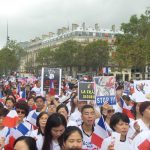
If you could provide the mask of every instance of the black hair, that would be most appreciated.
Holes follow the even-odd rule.
[[[81,114],[83,114],[83,112],[85,109],[89,109],[90,108],[94,110],[94,107],[92,105],[86,104],[88,105],[84,105],[81,109]]]
[[[83,139],[82,131],[77,127],[75,126],[69,126],[69,128],[68,126],[63,134],[63,142],[67,142],[66,141],[72,133],[77,132],[79,133],[82,139]]]
[[[14,148],[15,146],[17,143],[17,142],[22,141],[24,141],[28,147],[29,150],[38,150],[36,146],[36,142],[34,138],[27,136],[22,136],[18,138],[17,138],[14,143]]]
[[[41,96],[36,96],[38,97],[35,97],[34,101],[36,102],[37,99],[42,99],[45,103],[45,98]]]
[[[128,95],[124,95],[122,96],[123,100],[131,101],[129,100],[131,100],[129,96]]]
[[[64,108],[66,111],[68,115],[69,111],[68,108],[65,104],[61,104],[57,106],[56,111],[57,112],[62,108]]]
[[[5,108],[0,108],[0,116],[3,116],[4,117],[8,114],[9,110]]]
[[[4,104],[3,106],[2,102],[0,102],[0,109],[4,108]]]
[[[52,139],[53,139],[51,131],[53,129],[51,128],[58,127],[61,125],[65,126],[63,127],[66,128],[67,124],[65,117],[61,114],[57,113],[54,113],[50,115],[48,119],[45,127],[44,136],[44,140],[42,150],[49,150],[51,149]],[[62,147],[63,143],[63,135],[61,135],[58,139],[59,146]]]
[[[17,102],[16,105],[16,109],[21,109],[25,111],[25,116],[27,116],[29,112],[29,107],[27,103],[28,102],[26,102],[22,100],[21,100]]]
[[[113,114],[111,118],[110,119],[110,126],[113,131],[115,131],[114,126],[115,128],[116,124],[120,123],[118,122],[121,121],[125,122],[129,124],[130,122],[130,121],[127,115],[119,112],[118,112],[114,114]]]
[[[41,112],[38,116],[36,120],[36,125],[38,128],[38,134],[40,134],[44,135],[44,132],[43,134],[39,123],[40,118],[45,114],[49,116],[50,115],[46,112]]]
[[[143,102],[140,104],[139,111],[142,116],[143,116],[143,112],[144,112],[146,108],[150,106],[150,101],[146,101],[144,102]]]
[[[5,103],[6,106],[6,102],[9,100],[12,101],[12,102],[15,106],[16,101],[12,98],[8,98],[10,97],[6,98]]]

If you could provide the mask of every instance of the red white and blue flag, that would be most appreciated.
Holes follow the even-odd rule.
[[[50,85],[49,94],[50,96],[54,96],[55,94],[54,81],[55,80],[50,80]]]
[[[120,101],[122,109],[122,113],[126,114],[130,119],[135,119],[134,116],[131,111],[131,108],[127,106],[127,105],[123,99],[121,96]]]
[[[95,145],[100,148],[102,144],[103,140],[109,136],[108,133],[107,129],[105,125],[105,123],[103,117],[104,116],[101,116],[97,124],[95,125],[93,135],[92,133],[91,143]]]

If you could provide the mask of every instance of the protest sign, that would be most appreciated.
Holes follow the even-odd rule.
[[[78,96],[79,100],[83,101],[81,100],[85,101],[90,100],[94,100],[95,99],[94,92],[94,83],[92,82],[78,82]]]
[[[141,80],[137,81],[138,80],[134,81],[134,93],[132,94],[132,98],[137,102],[139,102],[150,101],[150,80]]]
[[[111,76],[99,76],[101,77],[96,77],[92,78],[94,79],[95,91],[94,89],[95,93],[95,98],[97,106],[98,105],[102,105],[106,102],[107,102],[111,105],[115,105],[116,104],[115,91],[115,77]]]
[[[43,67],[42,69],[41,82],[41,87],[44,94],[44,90],[47,94],[49,92],[50,88],[51,81],[54,81],[54,85],[55,95],[60,95],[61,87],[61,69],[57,68],[47,68]]]

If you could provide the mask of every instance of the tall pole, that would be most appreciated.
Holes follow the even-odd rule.
[[[8,45],[9,41],[8,28],[8,19],[7,21],[7,35],[6,39],[7,37],[6,42],[6,48]]]

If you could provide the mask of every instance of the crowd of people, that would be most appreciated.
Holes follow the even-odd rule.
[[[116,91],[116,105],[110,105],[106,102],[101,106],[96,106],[95,101],[80,101],[78,98],[78,87],[76,83],[72,83],[65,80],[62,81],[61,90],[61,95],[51,95],[48,93],[45,95],[41,95],[41,90],[40,81],[37,80],[32,83],[10,82],[2,81],[0,90],[1,94],[0,105],[0,149],[11,150],[82,150],[134,150],[150,150],[150,101],[138,102],[133,101],[128,94],[123,94],[124,88],[122,85],[117,84]],[[96,126],[99,124],[100,118],[103,118],[107,134],[106,138],[102,139],[99,145],[95,145],[92,139],[93,132],[96,132]],[[10,127],[3,123],[10,112],[16,113],[17,115],[16,123],[14,127]],[[122,99],[131,112],[129,116],[123,109],[121,99]],[[18,88],[18,84],[21,89],[21,92]],[[25,89],[26,93],[22,93]]]

